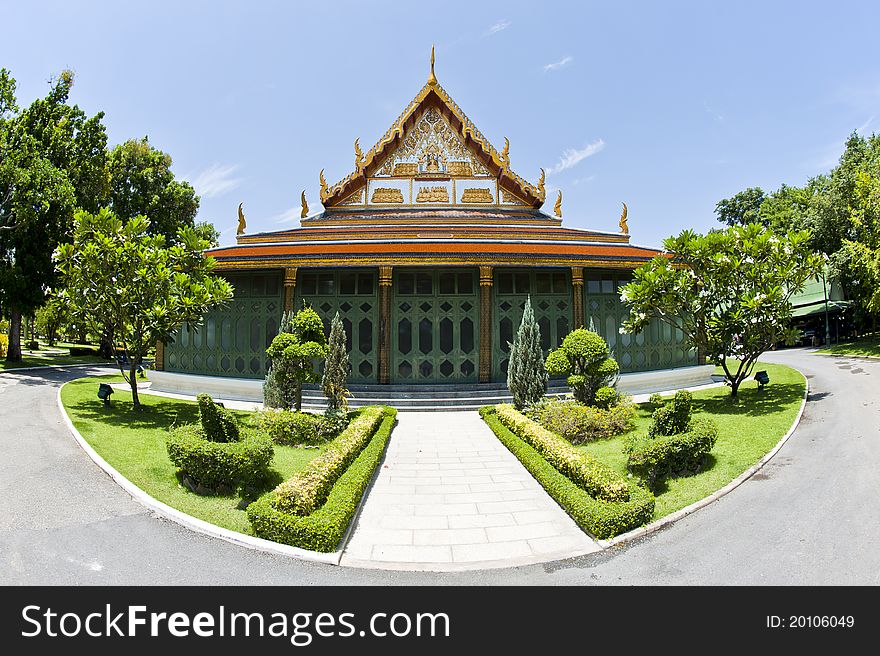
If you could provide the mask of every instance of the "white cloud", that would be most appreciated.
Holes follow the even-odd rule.
[[[711,116],[718,122],[723,122],[725,117],[711,107],[704,100],[704,108],[707,113]]]
[[[876,113],[866,120],[860,127],[855,130],[860,135],[864,136],[866,131],[874,121],[876,117]]]
[[[599,152],[605,147],[605,141],[601,138],[581,149],[566,149],[563,153],[558,163],[554,166],[548,168],[546,173],[558,173],[571,168],[575,166],[583,160]]]
[[[273,217],[273,222],[277,224],[284,223],[300,219],[301,214],[301,207],[293,207]]]
[[[488,36],[493,35],[508,28],[511,24],[510,20],[502,19],[490,26],[484,36]]]
[[[543,68],[544,72],[555,71],[560,69],[566,66],[573,61],[573,57],[569,55],[564,57],[560,61],[544,65]]]
[[[227,165],[213,164],[193,178],[189,176],[185,176],[192,184],[199,196],[203,198],[210,198],[222,195],[238,187],[243,182],[241,178],[233,177],[233,174],[239,169],[238,165]]]
[[[582,184],[586,184],[593,181],[595,179],[595,175],[590,175],[585,177],[575,179],[572,184],[576,186]]]

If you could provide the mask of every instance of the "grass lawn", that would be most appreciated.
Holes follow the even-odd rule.
[[[768,371],[770,383],[760,392],[754,379],[741,384],[737,401],[730,400],[729,388],[723,387],[693,392],[694,412],[707,414],[717,422],[719,429],[718,441],[710,454],[708,467],[695,476],[666,480],[656,492],[656,505],[654,518],[658,519],[705,497],[721,488],[757,462],[782,438],[792,425],[800,409],[805,389],[805,379],[797,370],[781,365],[759,363],[756,369]],[[623,450],[623,435],[609,439],[597,441],[577,447],[599,458],[626,477],[626,455]],[[635,431],[646,434],[654,407],[642,403],[638,409]]]
[[[855,341],[836,344],[827,348],[819,349],[817,353],[850,356],[867,356],[880,357],[880,335],[875,334],[866,338]]]
[[[251,530],[245,511],[237,508],[239,496],[211,497],[197,495],[181,485],[175,476],[175,467],[169,460],[165,445],[166,429],[174,424],[198,422],[197,405],[193,402],[141,394],[140,399],[144,409],[140,413],[133,410],[130,392],[115,390],[112,406],[108,408],[96,397],[98,382],[122,382],[121,376],[102,376],[77,379],[63,386],[61,393],[62,401],[73,423],[86,441],[112,466],[136,485],[158,500],[183,512],[225,528],[249,534]],[[307,449],[276,445],[271,468],[276,474],[272,487],[291,476],[321,452],[320,448]],[[242,420],[252,413],[233,410]]]

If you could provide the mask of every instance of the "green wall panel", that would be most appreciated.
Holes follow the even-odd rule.
[[[395,383],[460,383],[477,382],[479,369],[479,293],[476,269],[453,269],[437,270],[395,269],[392,287],[391,356],[390,360],[391,380]]]
[[[506,381],[509,358],[508,343],[512,342],[521,322],[526,298],[530,296],[536,320],[541,330],[542,346],[545,354],[552,348],[556,348],[572,327],[572,298],[570,269],[499,269],[495,271],[493,291],[493,340],[492,379],[499,382]]]
[[[247,378],[264,378],[268,359],[264,351],[277,333],[283,307],[281,272],[268,271],[225,275],[234,288],[234,298],[224,306],[209,311],[198,326],[184,324],[165,349],[165,371]]]
[[[345,329],[351,369],[350,382],[361,383],[377,383],[378,365],[378,319],[379,313],[376,269],[301,269],[298,273],[295,308],[300,309],[305,302],[320,315],[324,323],[325,333],[329,335],[331,321],[338,310]]]
[[[584,270],[584,293],[585,323],[589,328],[592,320],[593,327],[608,343],[623,372],[644,371],[678,367],[697,364],[696,351],[688,348],[682,332],[663,322],[655,320],[643,331],[636,335],[621,334],[619,330],[622,322],[628,315],[628,310],[619,297],[619,289],[629,281],[627,277],[612,272],[604,273]]]

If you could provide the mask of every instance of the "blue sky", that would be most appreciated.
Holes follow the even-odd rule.
[[[704,231],[714,225],[714,203],[750,185],[776,189],[781,183],[800,184],[833,166],[850,131],[880,131],[880,4],[869,2],[456,2],[161,2],[139,3],[3,1],[0,61],[18,80],[20,105],[46,93],[48,79],[66,67],[77,72],[73,100],[90,113],[105,110],[110,143],[147,135],[152,143],[172,155],[176,174],[193,182],[202,197],[200,216],[222,230],[222,243],[233,242],[237,203],[244,202],[250,232],[298,226],[300,191],[305,188],[313,209],[318,206],[318,171],[324,167],[331,183],[351,172],[355,137],[367,151],[426,81],[431,43],[436,43],[438,80],[489,139],[499,148],[509,136],[512,168],[533,181],[542,166],[549,171],[547,186],[564,190],[564,221],[567,226],[616,231],[621,201],[627,201],[633,243],[652,245],[688,226]]]

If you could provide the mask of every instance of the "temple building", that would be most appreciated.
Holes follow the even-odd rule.
[[[311,214],[303,191],[301,227],[249,234],[240,205],[237,244],[210,250],[218,269],[235,287],[234,301],[209,313],[197,331],[184,325],[174,341],[158,349],[156,368],[170,374],[193,374],[240,379],[262,379],[267,369],[265,349],[277,332],[283,311],[310,305],[327,324],[338,311],[344,323],[350,351],[351,382],[382,384],[500,383],[506,380],[509,346],[520,323],[525,299],[530,295],[545,349],[556,347],[573,328],[593,326],[608,342],[624,373],[677,369],[697,364],[696,353],[688,349],[682,334],[659,322],[637,336],[621,334],[619,328],[627,313],[617,292],[635,269],[658,254],[657,250],[631,244],[625,204],[618,233],[563,227],[562,192],[549,199],[553,210],[544,212],[546,197],[544,171],[532,183],[512,171],[508,139],[500,151],[494,148],[436,80],[432,55],[430,76],[420,91],[374,147],[364,153],[356,140],[353,172],[331,185],[320,171],[320,212]]]

